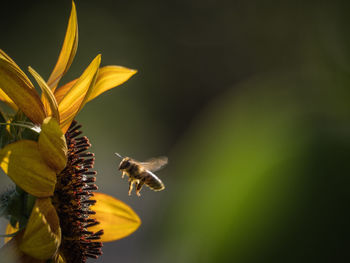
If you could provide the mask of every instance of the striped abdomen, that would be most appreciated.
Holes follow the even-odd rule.
[[[142,173],[145,179],[145,184],[150,188],[155,191],[159,191],[164,189],[165,188],[163,183],[162,182],[156,175],[151,172],[146,170],[146,171]]]

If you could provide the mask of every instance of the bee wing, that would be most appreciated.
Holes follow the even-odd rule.
[[[152,158],[144,162],[140,162],[143,168],[151,172],[155,172],[159,170],[163,167],[168,163],[168,158],[164,156],[160,157],[154,158]]]
[[[145,184],[150,188],[155,191],[160,191],[164,189],[165,187],[162,181],[153,173],[147,170],[144,172],[146,173],[144,179],[145,177]]]

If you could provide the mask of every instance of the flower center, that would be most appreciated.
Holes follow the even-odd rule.
[[[65,135],[68,148],[68,161],[66,167],[57,177],[57,182],[53,200],[56,209],[60,220],[60,224],[62,232],[62,241],[60,250],[67,262],[86,262],[87,257],[96,258],[103,253],[101,251],[102,243],[98,241],[103,233],[103,229],[95,233],[87,230],[90,227],[100,223],[89,216],[96,213],[89,208],[97,201],[89,199],[93,196],[93,191],[97,190],[96,183],[94,185],[96,172],[91,170],[94,165],[94,154],[87,151],[91,146],[87,137],[81,136],[82,132],[80,131],[81,125],[77,125],[76,121],[73,122]]]

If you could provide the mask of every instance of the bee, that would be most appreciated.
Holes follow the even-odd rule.
[[[129,157],[123,157],[117,153],[115,153],[118,157],[122,159],[119,166],[119,170],[122,171],[122,179],[126,175],[130,178],[128,179],[129,183],[129,191],[128,193],[130,197],[133,188],[134,182],[135,184],[136,191],[137,196],[140,196],[140,191],[144,184],[154,191],[162,191],[165,187],[162,181],[153,173],[159,170],[165,166],[168,162],[168,158],[163,156],[163,157],[152,158],[144,162],[140,162],[133,159]]]

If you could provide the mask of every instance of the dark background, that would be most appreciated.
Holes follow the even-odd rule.
[[[102,53],[102,65],[116,64],[138,69],[138,74],[121,87],[111,90],[88,104],[78,117],[93,145],[100,190],[126,202],[139,214],[143,223],[134,234],[122,240],[105,244],[104,254],[97,262],[285,262],[349,262],[349,225],[350,79],[350,8],[346,1],[110,1],[77,0],[79,43],[77,55],[69,72],[62,83],[77,77],[97,54]],[[0,47],[24,69],[30,65],[44,77],[48,77],[55,64],[64,36],[71,6],[71,1],[28,1],[2,5],[0,20]],[[119,161],[113,155],[115,151],[142,160],[159,155],[169,155],[169,166],[158,173],[166,185],[166,190],[158,193],[143,189],[141,198],[127,196],[127,181],[121,179],[117,167]],[[0,176],[1,190],[11,182],[4,176]]]

